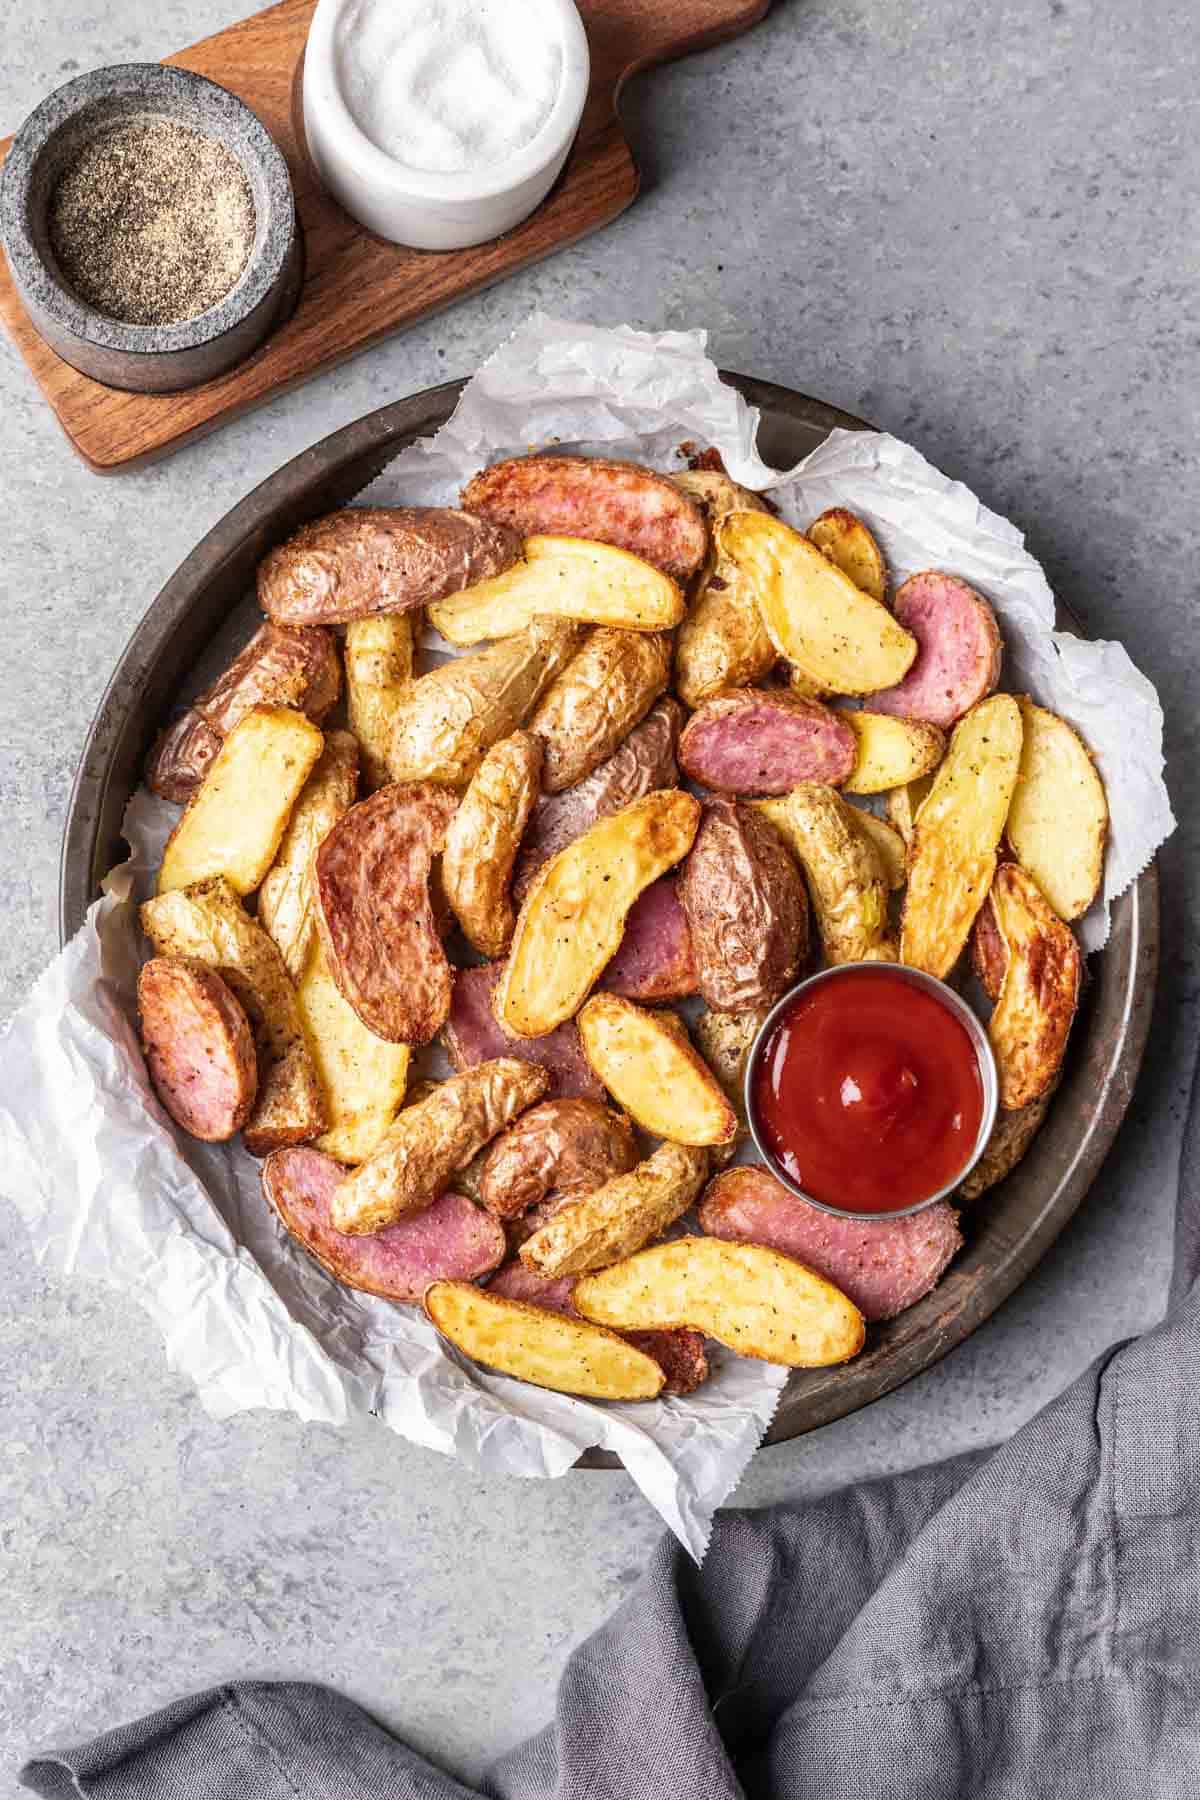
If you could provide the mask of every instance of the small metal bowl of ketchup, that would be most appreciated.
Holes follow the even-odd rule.
[[[747,1066],[744,1098],[753,1141],[768,1166],[788,1189],[818,1208],[843,1217],[860,1218],[912,1214],[951,1194],[978,1160],[991,1136],[999,1100],[995,1061],[982,1022],[954,990],[938,979],[902,965],[871,962],[832,966],[796,985],[775,1005],[758,1032]]]

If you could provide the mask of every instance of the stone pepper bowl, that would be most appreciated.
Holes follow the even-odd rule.
[[[256,115],[231,92],[191,72],[155,63],[132,63],[83,74],[57,89],[34,110],[13,140],[0,180],[0,232],[15,282],[36,329],[61,359],[108,388],[154,393],[177,391],[211,380],[247,357],[293,311],[300,292],[303,259],[291,181],[284,157]],[[193,318],[166,326],[122,323],[84,303],[66,282],[51,248],[47,222],[49,203],[60,175],[87,142],[119,121],[161,116],[221,141],[242,165],[252,193],[256,222],[251,254],[236,285],[220,302]]]

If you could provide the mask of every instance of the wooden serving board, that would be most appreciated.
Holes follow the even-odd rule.
[[[618,216],[638,195],[639,175],[617,116],[617,101],[626,79],[639,70],[736,36],[763,17],[770,0],[578,0],[591,52],[591,84],[581,127],[561,178],[537,211],[523,224],[491,243],[451,253],[418,252],[386,243],[356,224],[321,187],[304,145],[300,91],[303,52],[316,0],[281,0],[278,4],[165,60],[217,81],[249,104],[288,159],[307,259],[304,285],[296,311],[251,358],[221,377],[192,390],[161,396],[117,392],[96,383],[62,361],[36,333],[14,286],[6,259],[0,256],[0,316],[75,449],[99,473],[115,472],[156,459],[399,330],[581,239]],[[12,141],[0,142],[0,162]]]

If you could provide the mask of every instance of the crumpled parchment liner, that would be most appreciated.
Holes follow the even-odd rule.
[[[603,1408],[483,1373],[446,1349],[419,1312],[341,1288],[283,1235],[259,1192],[258,1165],[238,1148],[199,1145],[177,1136],[149,1089],[134,1029],[133,989],[142,952],[133,905],[147,893],[173,810],[139,791],[125,820],[134,858],[114,873],[79,934],[47,970],[0,1042],[0,1184],[24,1216],[38,1260],[60,1272],[96,1275],[130,1293],[162,1329],[171,1366],[193,1379],[204,1407],[216,1417],[265,1406],[334,1425],[373,1412],[395,1433],[490,1473],[559,1477],[588,1446],[611,1449],[694,1558],[703,1555],[714,1511],[737,1482],[777,1407],[786,1371],[715,1351],[713,1381],[689,1399]],[[434,438],[403,452],[362,499],[442,503],[485,461],[552,441],[675,465],[682,441],[716,445],[735,479],[772,490],[786,517],[801,526],[835,501],[862,514],[878,534],[896,575],[942,565],[972,580],[995,604],[1007,642],[1006,685],[1028,689],[1078,725],[1100,760],[1114,816],[1104,899],[1116,897],[1174,825],[1162,779],[1162,715],[1152,688],[1118,644],[1086,644],[1053,631],[1053,597],[1018,532],[892,437],[837,432],[796,470],[780,476],[755,455],[756,413],[719,381],[701,332],[653,334],[590,328],[535,316],[473,378],[452,421]],[[1107,916],[1100,905],[1085,924],[1089,945],[1102,941]]]

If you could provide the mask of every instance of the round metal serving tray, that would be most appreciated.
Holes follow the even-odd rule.
[[[1027,1276],[1079,1206],[1116,1135],[1132,1094],[1150,1023],[1158,958],[1158,877],[1152,864],[1114,906],[1109,944],[1095,957],[1059,1091],[1030,1152],[1012,1175],[964,1213],[966,1248],[935,1291],[895,1320],[871,1329],[865,1353],[845,1367],[793,1373],[766,1441],[784,1441],[860,1409],[932,1365],[979,1326]],[[124,806],[138,782],[145,752],[198,661],[252,590],[255,566],[269,548],[314,516],[350,502],[408,442],[437,430],[451,414],[463,384],[449,383],[394,403],[327,437],[280,469],[226,515],[181,565],[152,604],[119,661],[89,733],[70,800],[61,864],[60,927],[64,943],[79,927],[105,873],[126,854],[120,830]],[[760,450],[767,461],[785,468],[813,449],[834,426],[864,429],[864,422],[785,388],[728,373],[725,378],[761,410]],[[595,1453],[584,1460],[593,1466],[615,1465]],[[1077,628],[1066,613],[1059,623]]]

